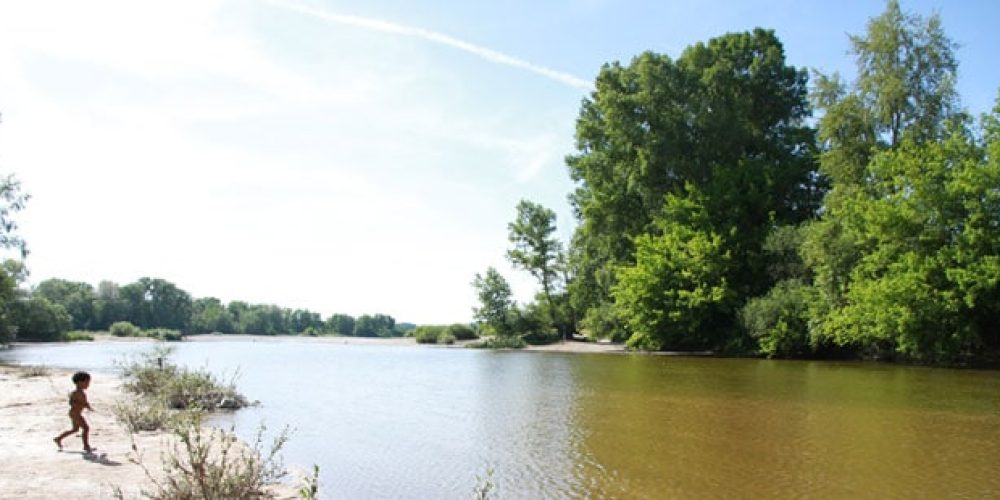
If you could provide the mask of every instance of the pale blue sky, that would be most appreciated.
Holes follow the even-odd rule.
[[[666,2],[575,0],[541,2],[210,0],[162,2],[106,0],[86,1],[0,2],[0,172],[15,172],[34,199],[18,219],[30,247],[31,282],[57,277],[94,283],[106,278],[123,284],[145,275],[168,279],[194,295],[307,308],[324,313],[389,313],[402,322],[467,322],[476,299],[470,283],[475,273],[495,265],[511,280],[521,301],[533,294],[533,281],[505,264],[506,228],[518,200],[526,197],[555,209],[564,240],[573,230],[566,195],[572,188],[562,158],[572,151],[574,120],[586,88],[602,64],[651,50],[677,56],[685,46],[723,33],[761,26],[776,29],[791,64],[852,75],[846,34],[861,32],[867,19],[884,9],[881,1]],[[939,10],[948,33],[960,44],[960,91],[968,110],[978,114],[991,108],[1000,80],[995,58],[1000,1],[910,1],[902,8],[924,14]]]

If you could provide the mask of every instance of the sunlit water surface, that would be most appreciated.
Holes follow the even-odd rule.
[[[323,498],[468,498],[490,469],[498,498],[847,497],[886,498],[995,497],[1000,495],[1000,373],[867,364],[484,351],[425,347],[355,346],[302,338],[175,343],[177,363],[205,368],[228,379],[237,372],[240,391],[262,404],[215,420],[222,426],[234,425],[239,435],[251,439],[261,422],[271,432],[289,425],[294,431],[284,451],[285,463],[304,470],[320,465]],[[146,343],[79,343],[27,346],[0,353],[0,360],[114,374],[114,361],[152,348]]]

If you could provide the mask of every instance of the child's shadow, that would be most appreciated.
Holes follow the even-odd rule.
[[[109,459],[106,453],[100,453],[100,454],[92,452],[76,451],[69,451],[66,453],[72,453],[81,454],[83,459],[95,463],[107,466],[121,466],[123,463]]]

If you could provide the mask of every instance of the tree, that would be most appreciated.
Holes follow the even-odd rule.
[[[16,233],[17,225],[13,215],[24,208],[30,196],[22,192],[20,182],[12,175],[0,176],[0,248],[10,249],[14,248],[19,250],[23,259],[27,254],[26,242]]]
[[[660,219],[661,230],[659,235],[644,234],[636,238],[636,264],[618,269],[619,280],[613,290],[617,307],[632,331],[628,344],[633,347],[645,349],[701,349],[718,347],[721,343],[720,335],[733,298],[726,276],[731,258],[722,236],[709,230],[698,229],[708,221],[705,209],[694,200],[672,196],[668,197],[668,216]]]
[[[74,282],[53,278],[39,283],[33,291],[33,296],[45,298],[51,303],[61,305],[72,318],[72,328],[78,330],[88,330],[97,328],[98,320],[96,316],[96,304],[97,296],[93,288],[90,284],[82,282]]]
[[[515,307],[510,286],[506,279],[491,265],[483,276],[477,273],[472,284],[477,291],[480,307],[473,309],[475,319],[499,336],[508,336],[513,334],[511,317]]]
[[[30,197],[22,192],[20,182],[12,175],[0,176],[0,248],[7,249],[15,248],[19,250],[22,260],[27,254],[26,242],[16,233],[17,225],[13,217],[15,213],[23,209]],[[4,263],[0,272],[0,345],[13,341],[16,335],[16,326],[14,321],[12,308],[17,297],[17,287],[27,272],[22,264],[9,260]]]
[[[18,339],[36,341],[56,341],[61,340],[63,335],[72,326],[72,318],[61,305],[53,303],[43,297],[31,297],[24,300],[15,301],[12,308],[14,320],[17,326]]]
[[[553,235],[556,229],[555,223],[556,217],[552,210],[526,200],[521,200],[517,206],[516,220],[508,224],[508,238],[514,247],[507,252],[507,257],[515,267],[523,268],[539,281],[548,307],[548,321],[554,325],[559,321],[556,314],[557,308],[553,298],[553,292],[560,274],[559,263],[563,260],[561,244]]]
[[[355,321],[353,316],[346,314],[333,314],[327,321],[330,330],[337,334],[344,335],[354,335]]]
[[[211,297],[195,299],[192,304],[192,314],[190,322],[190,331],[193,333],[211,333],[215,332],[227,334],[235,333],[235,324],[232,314],[224,307],[219,299]]]
[[[597,78],[594,91],[582,105],[576,128],[577,153],[567,159],[571,176],[578,186],[570,198],[580,222],[573,239],[570,260],[576,274],[571,289],[574,304],[590,310],[612,300],[619,271],[636,264],[636,246],[642,235],[661,236],[666,195],[685,196],[692,191],[700,192],[709,223],[701,241],[714,241],[712,234],[722,237],[720,251],[731,255],[725,277],[737,303],[762,293],[770,287],[761,245],[773,226],[800,222],[814,215],[824,187],[814,165],[814,131],[804,122],[809,113],[806,72],[785,64],[783,47],[772,32],[758,29],[751,32],[730,34],[688,47],[675,62],[666,56],[647,52],[634,58],[628,67],[617,63],[604,66]]]
[[[144,277],[133,283],[122,287],[119,292],[122,300],[128,310],[128,320],[134,324],[144,329],[153,328],[165,328],[186,331],[191,314],[192,299],[189,294],[166,280]]]

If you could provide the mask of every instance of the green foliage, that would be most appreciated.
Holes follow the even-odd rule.
[[[156,328],[142,332],[148,337],[166,341],[179,341],[183,340],[183,335],[180,331],[162,328]]]
[[[442,333],[437,339],[437,344],[445,344],[450,345],[455,343],[456,339],[453,335],[446,333]]]
[[[484,275],[476,274],[473,284],[479,299],[480,307],[473,309],[475,318],[499,336],[508,336],[513,334],[512,324],[510,320],[514,307],[510,285],[502,275],[493,267],[489,267]]]
[[[95,304],[97,297],[93,287],[86,283],[55,279],[49,279],[38,284],[32,292],[32,296],[45,298],[54,304],[61,305],[70,315],[72,319],[72,324],[71,328],[81,330],[96,329],[98,321],[95,315]]]
[[[68,342],[77,341],[93,341],[94,337],[91,333],[84,331],[71,331],[63,334],[63,340]]]
[[[438,325],[420,325],[414,331],[413,336],[417,343],[428,344],[433,344],[438,342],[438,338],[445,332],[446,327]]]
[[[133,337],[138,336],[142,333],[140,328],[127,321],[120,321],[110,325],[109,331],[113,336],[122,337]]]
[[[63,334],[71,328],[72,318],[61,305],[55,304],[42,297],[32,297],[25,300],[17,300],[11,306],[12,317],[17,329],[17,336],[19,340],[30,341],[62,341]]]
[[[464,324],[452,324],[445,329],[444,333],[453,337],[457,340],[473,340],[479,338],[475,331],[470,325]]]
[[[18,250],[22,259],[27,256],[27,249],[26,242],[16,234],[18,226],[13,218],[14,214],[24,208],[30,196],[22,192],[20,182],[12,175],[0,176],[0,248]]]
[[[810,355],[813,351],[810,344],[810,335],[808,322],[810,317],[810,307],[817,299],[815,289],[797,280],[781,281],[764,296],[750,300],[740,312],[740,321],[751,337],[759,343],[760,352],[770,357],[801,357]]]
[[[627,325],[619,316],[618,310],[610,303],[602,303],[596,307],[589,309],[581,322],[581,324],[587,337],[593,339],[608,339],[614,342],[625,342],[629,336]]]
[[[360,337],[391,337],[396,335],[395,328],[395,320],[390,316],[382,314],[376,314],[374,315],[361,315],[355,321],[353,335]]]
[[[526,347],[528,345],[520,336],[495,336],[493,337],[487,337],[475,342],[465,344],[466,347],[471,348],[500,349],[518,349]]]
[[[121,299],[125,306],[130,322],[143,329],[160,327],[186,331],[191,316],[192,300],[189,294],[166,280],[144,277],[133,283],[122,287],[119,291]]]
[[[161,402],[168,408],[185,410],[194,409],[210,411],[221,408],[234,409],[247,406],[248,402],[245,397],[236,391],[235,382],[223,383],[205,370],[193,370],[175,365],[169,361],[170,349],[158,348],[135,359],[120,364],[119,368],[125,381],[123,387],[128,391],[141,397]]]
[[[223,305],[219,299],[212,297],[195,299],[192,304],[192,310],[190,323],[190,331],[195,334],[216,332],[227,334],[236,332],[236,323],[231,312]]]
[[[333,314],[327,321],[330,330],[339,335],[353,335],[355,326],[355,318],[346,314]]]
[[[166,405],[164,401],[154,398],[136,398],[138,399],[119,400],[112,407],[112,412],[120,424],[129,432],[154,431],[169,428],[177,416]]]
[[[711,231],[694,229],[708,217],[704,208],[697,200],[669,196],[665,216],[660,222],[661,235],[642,235],[636,238],[636,264],[618,269],[619,282],[613,289],[619,316],[627,322],[632,333],[628,341],[630,347],[653,350],[664,349],[698,349],[719,347],[719,327],[723,326],[732,300],[732,294],[726,276],[731,258],[724,246],[722,236]]]
[[[319,466],[314,463],[312,474],[303,478],[301,485],[297,492],[300,499],[303,500],[318,500],[319,496]]]
[[[556,229],[555,223],[556,217],[552,210],[526,200],[521,200],[517,206],[516,220],[508,224],[508,238],[514,247],[507,252],[507,257],[514,266],[525,270],[538,280],[542,288],[542,292],[549,306],[549,320],[551,324],[556,322],[553,294],[559,275],[559,263],[563,261],[561,244],[552,236]]]
[[[597,90],[583,103],[576,126],[577,153],[567,159],[571,175],[578,187],[570,198],[580,220],[570,254],[576,282],[569,287],[573,302],[601,337],[620,332],[612,320],[602,320],[591,310],[615,305],[622,320],[630,324],[636,344],[648,347],[717,344],[716,334],[692,333],[699,328],[722,328],[735,322],[735,309],[722,302],[737,304],[766,291],[771,284],[763,258],[762,243],[773,225],[796,224],[813,216],[824,187],[816,175],[814,133],[804,122],[809,113],[805,72],[785,64],[783,47],[772,32],[758,29],[752,32],[728,34],[687,48],[677,60],[649,52],[636,56],[627,67],[617,63],[603,66],[595,84]],[[662,220],[665,197],[681,200],[696,192],[705,215],[701,225],[683,228],[686,222]],[[688,259],[700,261],[693,277],[677,267],[670,277],[654,278],[653,267],[663,271]],[[679,251],[678,263],[654,262],[658,250]]]

